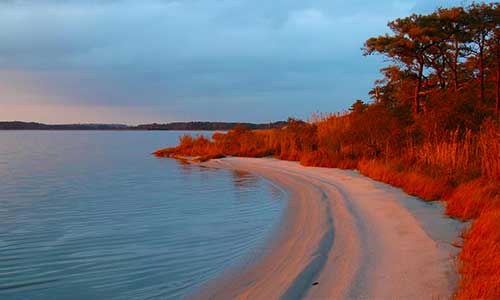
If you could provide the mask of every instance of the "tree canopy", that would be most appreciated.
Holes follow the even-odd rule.
[[[439,104],[439,98],[451,96],[455,99],[454,103],[442,103],[442,105],[459,105],[466,101],[473,105],[474,109],[484,115],[499,114],[499,79],[500,69],[499,60],[500,16],[498,2],[489,4],[473,4],[468,7],[441,8],[428,15],[413,15],[387,23],[393,33],[367,39],[363,48],[364,55],[383,54],[393,65],[383,69],[384,79],[376,82],[377,86],[371,94],[376,96],[376,100],[391,103],[396,99],[403,103],[407,99],[412,99],[411,106],[415,117]],[[403,84],[395,84],[396,81],[404,81]]]

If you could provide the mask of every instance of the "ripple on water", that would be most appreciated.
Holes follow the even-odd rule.
[[[178,132],[0,132],[0,271],[0,299],[176,299],[181,298],[247,255],[254,255],[276,227],[284,207],[284,192],[267,181],[247,173],[179,165],[175,161],[155,158],[149,155],[152,149],[177,142]]]

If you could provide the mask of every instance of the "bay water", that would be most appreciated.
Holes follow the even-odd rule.
[[[0,299],[33,299],[42,300],[73,299],[181,299],[194,292],[204,283],[219,275],[227,269],[249,261],[260,254],[278,226],[285,207],[285,192],[268,181],[245,172],[204,168],[197,165],[183,164],[175,160],[153,157],[150,152],[162,147],[175,145],[183,132],[145,131],[0,131]]]

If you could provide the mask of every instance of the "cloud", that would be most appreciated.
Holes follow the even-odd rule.
[[[385,1],[309,1],[287,0],[265,1],[237,0],[181,0],[177,1],[159,0],[132,1],[64,0],[0,1],[0,81],[4,91],[0,97],[0,104],[17,102],[26,105],[44,105],[71,107],[87,107],[87,113],[93,107],[126,107],[143,111],[150,107],[155,113],[141,114],[145,121],[167,121],[177,119],[225,119],[248,121],[262,121],[285,118],[289,115],[304,117],[317,110],[328,111],[345,109],[355,98],[367,98],[367,92],[376,78],[381,62],[377,57],[362,57],[360,48],[368,37],[386,32],[386,21],[434,6],[430,1],[389,0]],[[109,122],[115,120],[110,112]]]

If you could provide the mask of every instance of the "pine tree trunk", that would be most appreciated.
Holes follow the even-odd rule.
[[[458,87],[459,89],[458,82],[458,63],[459,51],[459,47],[458,42],[455,41],[455,54],[453,63],[453,67],[454,85],[455,101],[458,101],[458,96],[459,98],[458,91]]]
[[[495,33],[494,39],[495,43],[495,47],[494,48],[496,52],[496,72],[495,91],[496,100],[495,103],[495,113],[498,120],[500,120],[500,30],[496,30]]]
[[[480,86],[480,97],[481,103],[484,103],[484,45],[483,38],[482,40],[479,49],[479,66]]]
[[[423,72],[423,63],[420,63],[419,65],[419,69],[418,73],[417,82],[415,89],[414,98],[414,115],[417,116],[420,112],[420,98],[421,84]]]

